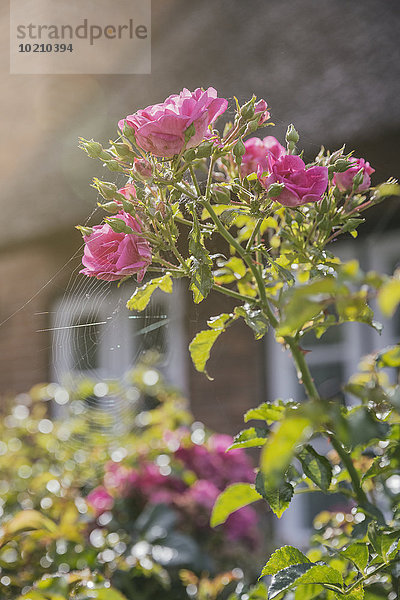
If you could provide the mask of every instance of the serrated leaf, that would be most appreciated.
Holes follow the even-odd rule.
[[[265,499],[276,516],[280,518],[289,505],[294,493],[294,488],[289,482],[283,482],[278,486],[271,485],[266,481],[261,472],[258,472],[256,479],[256,491]]]
[[[326,565],[311,563],[297,564],[286,568],[280,571],[273,576],[268,592],[268,600],[272,600],[278,596],[283,592],[303,584],[317,584],[325,586],[328,585],[330,590],[332,585],[342,590],[343,584],[342,575],[335,569]]]
[[[279,571],[289,566],[305,563],[310,563],[311,561],[298,549],[292,546],[287,545],[280,548],[273,553],[264,567],[263,567],[261,576],[270,575],[275,575]]]
[[[212,288],[214,281],[212,270],[213,263],[209,253],[204,244],[203,236],[200,229],[197,213],[193,210],[193,227],[189,236],[189,251],[191,255],[191,265],[190,269],[191,277],[191,281],[190,288],[193,293],[193,298],[195,303],[200,303],[203,299],[207,297]]]
[[[306,445],[298,455],[299,461],[300,459],[305,474],[323,491],[327,491],[330,485],[332,477],[332,468],[330,462],[326,457],[322,456],[310,445]]]
[[[369,557],[369,553],[368,549],[367,544],[363,543],[353,543],[344,550],[340,552],[341,555],[351,561],[357,568],[361,573],[363,573],[368,563]]]
[[[259,447],[263,446],[265,444],[268,433],[268,429],[259,427],[251,427],[240,432],[236,435],[232,444],[228,449],[229,450],[238,448]]]
[[[212,347],[217,339],[225,329],[223,327],[218,329],[211,329],[202,331],[198,333],[189,345],[189,349],[194,366],[200,372],[205,372],[205,367],[210,355]]]
[[[163,276],[152,280],[143,286],[136,289],[127,303],[127,308],[130,310],[134,310],[141,311],[145,309],[149,302],[153,293],[157,288],[167,293],[172,293],[172,280],[170,275],[167,274]]]
[[[261,499],[260,495],[252,484],[246,483],[236,483],[227,487],[218,497],[214,505],[210,521],[211,526],[214,527],[225,522],[229,515],[241,508]]]
[[[276,421],[282,420],[285,411],[285,407],[276,405],[266,402],[257,407],[249,410],[245,413],[244,417],[244,421],[247,422],[250,420],[265,420],[268,425]]]

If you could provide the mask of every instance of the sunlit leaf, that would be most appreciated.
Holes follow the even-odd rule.
[[[310,445],[306,445],[298,455],[302,465],[304,473],[319,487],[324,491],[327,491],[330,485],[332,477],[332,468],[330,462],[326,457],[322,456]]]
[[[327,565],[310,563],[298,564],[290,566],[280,571],[273,576],[268,592],[268,600],[272,600],[278,596],[283,592],[296,586],[304,584],[314,584],[327,585],[331,588],[333,586],[341,590],[343,586],[343,579],[341,574],[335,569]]]
[[[292,565],[312,562],[299,550],[292,546],[287,545],[280,548],[274,552],[262,570],[262,576],[275,574],[279,571],[287,567]]]
[[[288,508],[294,493],[294,488],[289,482],[282,482],[278,485],[272,485],[265,478],[261,472],[258,472],[256,479],[256,491],[265,499],[276,516],[280,518],[286,509]]]
[[[172,293],[172,280],[170,275],[167,274],[163,276],[152,280],[143,286],[136,289],[127,303],[127,308],[130,310],[134,310],[141,311],[145,309],[149,302],[153,293],[157,288],[167,293]]]
[[[260,499],[261,497],[252,484],[246,483],[237,483],[229,486],[219,495],[214,505],[210,522],[211,526],[214,527],[225,522],[229,515],[239,509]]]
[[[397,307],[400,302],[400,279],[390,279],[379,289],[377,298],[379,307],[384,315],[388,317],[392,317]]]

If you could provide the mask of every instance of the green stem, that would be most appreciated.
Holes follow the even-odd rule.
[[[378,572],[391,565],[391,563],[396,561],[398,559],[394,559],[388,563],[385,563],[380,565],[373,571],[369,573],[365,574],[345,590],[346,595],[359,586],[360,584],[361,583],[367,579],[371,578],[373,576]]]
[[[207,199],[200,199],[203,205],[209,213],[220,234],[237,252],[246,263],[251,271],[257,283],[262,306],[272,326],[276,328],[278,324],[277,320],[271,309],[266,295],[265,288],[261,273],[260,273],[250,257],[245,250],[233,236],[227,230],[221,222],[210,203]]]
[[[312,400],[320,400],[319,395],[317,389],[315,385],[308,366],[305,359],[304,355],[297,342],[293,337],[285,336],[285,341],[288,345],[291,351],[297,370],[298,377],[300,382],[302,382],[306,390],[308,397]]]
[[[260,229],[262,223],[264,219],[264,217],[258,219],[249,239],[246,246],[246,251],[249,251]]]
[[[206,187],[205,194],[205,198],[207,202],[210,198],[211,192],[211,187],[213,170],[215,163],[216,159],[213,157],[211,157],[210,164],[208,172]],[[201,196],[201,194],[198,195]]]
[[[298,371],[298,377],[302,382],[310,399],[319,401],[320,398],[312,377],[308,366],[305,360],[304,355],[295,339],[288,336],[284,339],[291,349],[292,355]],[[333,448],[335,449],[348,472],[350,477],[355,495],[360,505],[367,508],[369,504],[368,499],[362,487],[359,476],[355,468],[350,454],[345,449],[336,437],[330,433],[329,438]]]
[[[223,286],[222,286],[215,284],[212,287],[212,289],[219,292],[223,294],[244,302],[254,302],[254,298],[241,294]]]
[[[345,449],[339,441],[334,435],[328,435],[332,446],[335,450],[339,456],[342,462],[346,468],[349,474],[356,497],[360,505],[365,507],[369,505],[368,499],[363,489],[362,488],[360,479],[356,469],[355,468],[351,456]]]
[[[189,167],[190,174],[197,193],[199,197],[201,196],[201,192],[196,175],[194,170],[193,165],[190,164]]]

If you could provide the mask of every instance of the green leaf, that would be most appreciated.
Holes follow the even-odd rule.
[[[368,538],[377,554],[387,563],[395,552],[397,552],[398,546],[398,541],[400,537],[400,530],[389,530],[383,527],[379,527],[375,522],[371,522],[368,527]]]
[[[322,456],[310,445],[306,445],[298,455],[299,461],[300,459],[305,474],[323,491],[327,491],[330,485],[332,477],[332,468],[330,462],[326,457]]]
[[[377,355],[377,364],[378,368],[391,367],[400,367],[400,345],[396,345],[385,349]]]
[[[362,585],[361,585],[356,588],[355,588],[349,593],[344,595],[340,594],[335,594],[335,599],[338,600],[364,600],[364,589]]]
[[[0,538],[0,546],[2,545],[14,537],[28,531],[37,530],[45,530],[49,532],[53,532],[57,531],[57,525],[53,521],[42,514],[38,511],[34,510],[23,510],[6,522],[2,527],[2,532]]]
[[[195,303],[200,303],[209,293],[214,283],[212,271],[212,260],[208,251],[205,247],[198,220],[197,213],[193,210],[193,227],[189,236],[189,251],[191,255],[191,265],[190,269],[191,277],[191,283],[190,288],[193,293],[193,298]]]
[[[271,509],[278,518],[280,518],[289,505],[294,493],[294,488],[289,482],[283,482],[278,486],[274,486],[269,484],[261,472],[258,472],[256,479],[256,490],[268,503]]]
[[[294,334],[301,330],[305,324],[311,320],[319,314],[323,307],[320,302],[313,301],[308,299],[298,300],[296,299],[285,306],[284,311],[284,317],[277,330],[277,334],[280,336],[285,336]]]
[[[282,420],[285,412],[285,407],[265,402],[257,407],[249,410],[245,413],[244,417],[244,421],[247,422],[250,420],[265,420],[268,425],[276,421]]]
[[[263,568],[261,576],[274,575],[279,571],[289,566],[299,564],[312,562],[299,550],[292,546],[287,545],[280,548],[273,553],[267,563]]]
[[[323,590],[323,587],[317,584],[306,584],[300,586],[296,589],[295,594],[294,600],[312,600],[317,597],[321,597],[320,595]]]
[[[379,290],[377,298],[379,307],[384,315],[388,317],[392,317],[400,301],[400,279],[391,279],[385,283]]]
[[[373,440],[376,439],[380,440],[385,439],[390,429],[389,423],[378,421],[374,415],[364,406],[357,407],[350,411],[346,419],[347,431],[347,437],[345,434],[344,444],[353,447],[367,444]]]
[[[283,592],[293,587],[304,584],[317,584],[325,586],[328,585],[328,589],[333,586],[341,590],[343,586],[343,582],[342,575],[335,569],[327,565],[311,563],[297,564],[286,568],[280,571],[273,576],[268,592],[268,600],[272,600],[278,596]]]
[[[214,505],[210,521],[211,526],[214,527],[225,522],[230,515],[237,510],[262,498],[251,483],[236,483],[227,487],[218,497]]]
[[[205,367],[210,355],[212,347],[217,339],[225,330],[225,322],[218,328],[214,328],[202,331],[198,333],[189,345],[189,349],[194,366],[200,372],[206,372]]]
[[[268,429],[259,427],[252,427],[242,431],[235,436],[233,443],[228,449],[229,450],[238,448],[259,447],[263,446],[265,444],[268,433]]]
[[[262,451],[260,469],[271,486],[275,487],[279,486],[288,467],[296,451],[298,445],[304,441],[312,432],[310,420],[302,416],[291,416],[280,422],[277,428],[269,437]]]
[[[103,589],[91,590],[91,594],[93,593],[92,599],[93,598],[99,600],[127,600],[125,596],[115,589],[109,588],[105,588]]]
[[[185,130],[185,143],[186,143],[194,136],[196,132],[194,123],[190,123],[192,124]]]
[[[260,339],[266,334],[268,330],[269,322],[267,318],[261,309],[257,309],[247,304],[242,305],[244,306],[236,307],[235,309],[235,313],[244,318],[246,323],[253,331],[256,339]]]
[[[352,562],[357,568],[361,573],[363,573],[368,563],[369,557],[369,553],[368,549],[367,544],[363,543],[353,543],[344,550],[340,552],[341,555]]]
[[[127,308],[130,310],[134,310],[141,311],[145,309],[149,302],[153,293],[157,288],[167,293],[172,293],[172,280],[170,275],[167,274],[163,276],[152,280],[143,286],[136,289],[127,303]]]

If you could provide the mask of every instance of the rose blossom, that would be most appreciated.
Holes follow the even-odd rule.
[[[99,486],[92,490],[87,497],[88,504],[92,506],[96,513],[96,517],[107,511],[111,510],[114,504],[114,499],[107,491],[103,486]]]
[[[261,184],[267,191],[272,184],[279,183],[285,185],[280,194],[274,199],[281,204],[288,207],[296,207],[311,202],[319,201],[326,189],[328,182],[328,171],[327,167],[321,166],[313,166],[306,170],[304,161],[298,156],[294,155],[284,155],[275,161],[275,159],[269,160],[269,175],[263,177],[263,168],[259,166],[257,174]]]
[[[333,183],[337,186],[340,191],[351,191],[353,187],[353,181],[356,174],[363,168],[363,179],[356,191],[361,192],[367,190],[370,186],[371,181],[369,176],[376,171],[363,158],[349,157],[349,161],[354,165],[345,171],[340,173],[335,173],[333,180]]]
[[[151,249],[148,242],[134,233],[117,233],[106,223],[102,225],[94,226],[90,235],[84,236],[85,247],[82,261],[85,268],[79,272],[89,276],[93,276],[99,279],[110,281],[114,281],[130,275],[137,274],[138,281],[142,280],[148,266],[151,262]],[[120,219],[135,232],[141,232],[140,223],[132,216],[122,210],[113,218]]]
[[[180,153],[183,149],[197,146],[207,137],[208,126],[227,109],[228,103],[226,99],[218,98],[215,88],[209,87],[206,91],[199,88],[192,92],[185,88],[177,95],[171,95],[162,103],[153,105],[129,115],[118,123],[122,132],[125,124],[133,129],[137,144],[144,150],[160,157],[169,158]],[[186,143],[185,139],[185,132],[192,124],[194,128],[194,133]]]
[[[268,170],[268,157],[277,161],[282,156],[286,154],[286,150],[278,141],[274,136],[267,136],[262,139],[255,137],[250,138],[243,143],[246,149],[242,159],[241,172],[242,178],[250,174],[250,173],[257,172],[259,165],[264,173],[264,171]]]

